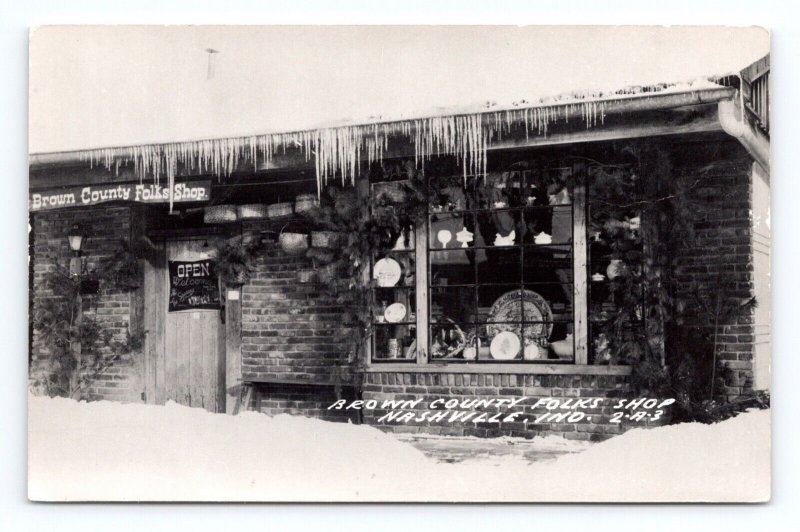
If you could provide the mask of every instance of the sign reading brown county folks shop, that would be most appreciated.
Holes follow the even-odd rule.
[[[170,312],[193,309],[220,309],[220,297],[215,260],[209,259],[196,261],[168,261],[170,284],[168,311]]]
[[[169,194],[169,187],[157,184],[128,183],[113,185],[109,184],[62,188],[32,193],[29,197],[29,210],[33,212],[62,208],[88,206],[115,201],[146,203],[168,203],[170,199]],[[191,183],[178,183],[173,186],[173,203],[209,201],[211,185],[210,179]]]

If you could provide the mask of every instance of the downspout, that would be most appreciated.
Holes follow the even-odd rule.
[[[770,142],[766,135],[755,127],[745,118],[743,106],[737,105],[734,99],[722,100],[718,102],[718,114],[720,123],[724,131],[738,140],[753,157],[758,164],[769,174],[770,170]]]

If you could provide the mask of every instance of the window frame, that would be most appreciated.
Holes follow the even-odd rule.
[[[429,289],[429,217],[427,213],[415,222],[414,237],[416,315],[416,358],[400,362],[395,359],[374,359],[372,333],[366,347],[366,372],[451,373],[549,374],[582,375],[630,375],[630,366],[588,365],[589,339],[588,226],[585,163],[576,161],[573,165],[572,218],[573,222],[572,245],[573,283],[573,322],[574,362],[492,362],[431,360],[428,353],[430,324],[429,319],[430,304]],[[370,185],[369,192],[371,198],[373,193]]]

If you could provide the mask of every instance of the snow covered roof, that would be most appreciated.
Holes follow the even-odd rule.
[[[768,52],[770,35],[760,28],[702,27],[476,27],[472,26],[232,27],[50,26],[32,31],[30,51],[30,153],[44,153],[305,131],[335,126],[404,120],[552,103],[615,93],[625,87],[672,86],[692,80],[713,78],[740,70]],[[205,49],[217,50],[213,57]]]
[[[132,161],[139,176],[166,177],[171,184],[180,165],[221,176],[230,174],[242,158],[256,165],[280,149],[299,146],[309,160],[314,159],[319,185],[338,172],[344,180],[356,174],[363,155],[370,161],[381,157],[391,136],[409,136],[417,159],[440,153],[456,153],[471,172],[484,169],[487,147],[514,123],[524,123],[526,134],[547,134],[548,123],[580,119],[589,127],[603,121],[607,103],[721,88],[713,80],[738,71],[768,52],[769,34],[758,28],[498,27],[44,27],[31,34],[30,150],[33,154],[72,151],[83,160],[113,168]]]

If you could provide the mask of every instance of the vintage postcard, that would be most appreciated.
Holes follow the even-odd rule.
[[[30,302],[28,494],[35,501],[641,502],[765,502],[771,497],[770,328],[770,34],[759,27],[373,26],[44,26],[30,32],[29,182]]]

